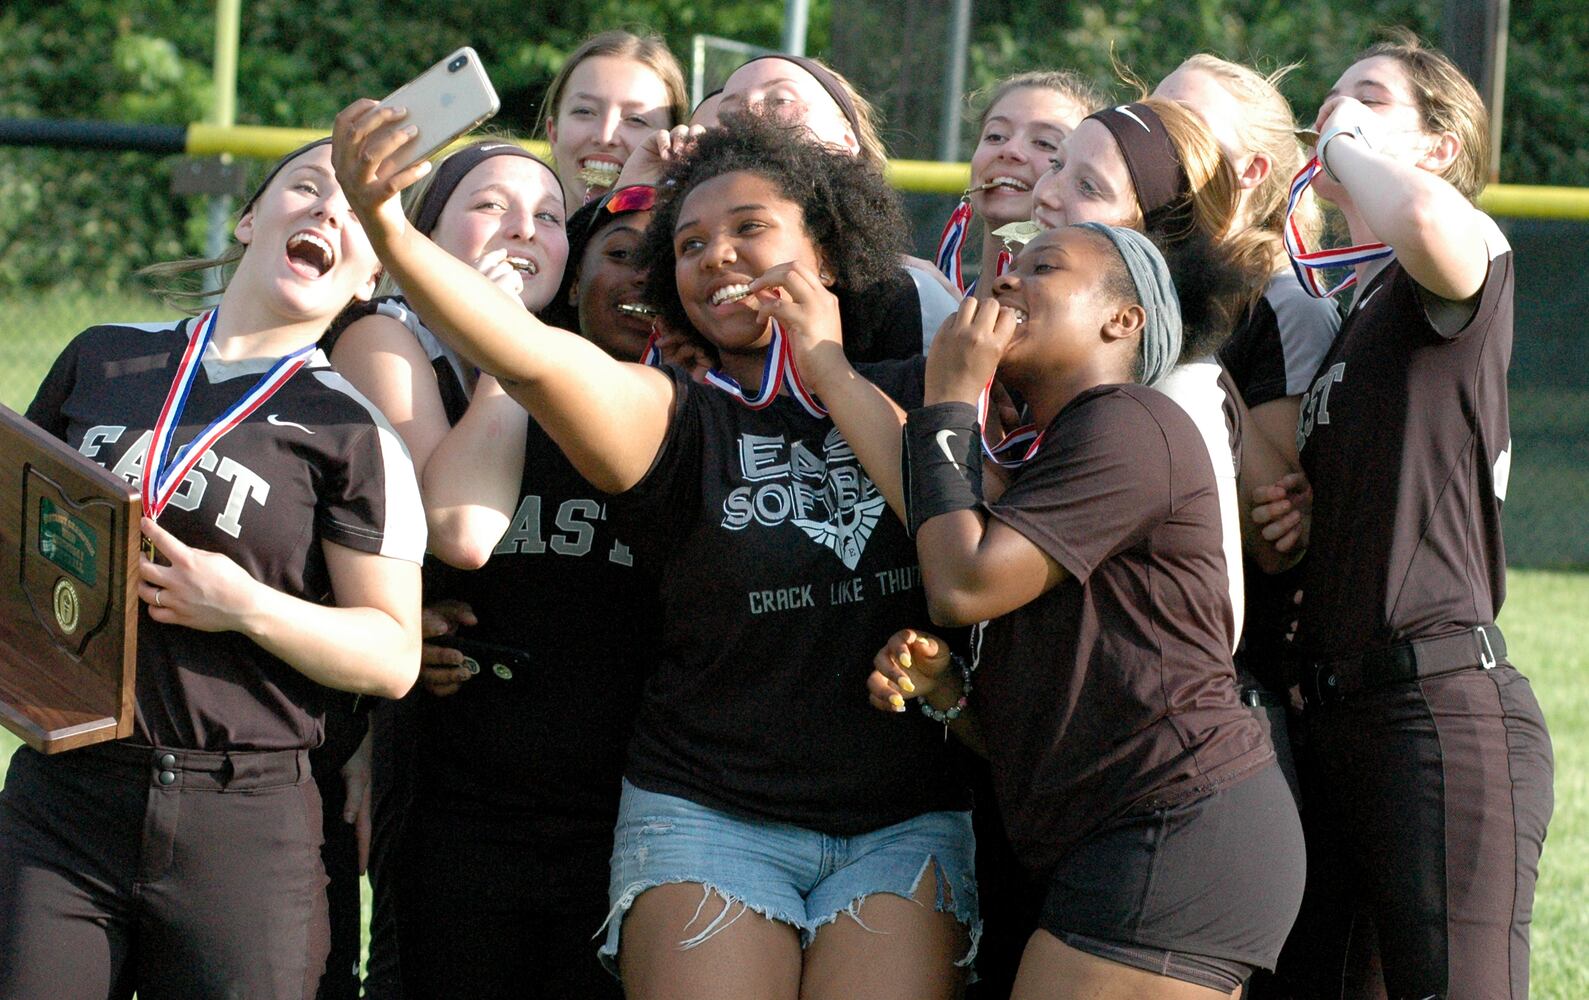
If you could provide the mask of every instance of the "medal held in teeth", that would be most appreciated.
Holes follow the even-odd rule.
[[[940,239],[935,259],[938,269],[965,295],[974,294],[978,282],[965,283],[963,271],[963,249],[969,234],[973,213],[970,201],[971,194],[1003,187],[1018,192],[1030,191],[1030,187],[1016,178],[1002,175],[965,189],[961,201],[949,218]],[[1014,258],[1007,238],[1004,248],[993,263],[993,273],[995,277],[1005,272]],[[996,236],[1013,227],[1030,223],[1016,223],[994,232]]]
[[[579,170],[580,180],[589,188],[607,189],[613,187],[621,172],[621,165],[610,161],[600,160],[590,160],[582,163]]]

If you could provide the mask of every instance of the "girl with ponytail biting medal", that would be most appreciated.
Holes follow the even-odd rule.
[[[989,758],[999,808],[1017,856],[1045,897],[1014,983],[1014,998],[1209,998],[1231,995],[1256,967],[1272,967],[1300,899],[1303,870],[1301,835],[1293,802],[1260,729],[1238,699],[1229,643],[1232,612],[1223,564],[1219,494],[1201,435],[1182,408],[1152,388],[1169,376],[1182,349],[1178,302],[1167,265],[1151,242],[1134,231],[1091,223],[1046,231],[1025,246],[985,300],[968,298],[937,339],[926,363],[924,405],[907,413],[847,365],[831,331],[819,324],[789,323],[798,363],[884,494],[915,535],[932,621],[939,626],[977,625],[968,659],[920,627],[897,632],[876,656],[868,687],[872,706],[896,717],[922,715],[944,724]],[[982,502],[977,398],[994,375],[1023,395],[1039,428],[1037,446],[997,500]],[[798,314],[809,282],[789,281],[794,301],[779,314]]]
[[[970,160],[970,187],[946,228],[938,253],[938,266],[963,292],[973,290],[975,283],[965,283],[961,259],[973,217],[983,220],[983,237],[980,259],[983,271],[993,277],[1010,258],[1010,251],[995,232],[1008,224],[1024,222],[1032,217],[1032,188],[1062,150],[1063,142],[1081,120],[1106,103],[1094,86],[1070,71],[1040,71],[1011,75],[993,85],[980,114],[977,144]]]
[[[544,132],[552,150],[553,164],[563,184],[566,207],[571,212],[626,183],[641,182],[631,177],[620,180],[624,168],[637,152],[646,160],[657,154],[656,142],[678,135],[689,109],[684,79],[678,62],[659,35],[637,35],[626,30],[609,30],[587,37],[565,60],[548,87],[542,106]]]
[[[320,855],[321,805],[307,755],[324,737],[323,709],[334,690],[399,698],[414,682],[419,660],[420,570],[426,531],[411,463],[387,421],[333,369],[315,343],[339,311],[373,293],[379,264],[333,173],[328,140],[289,153],[243,207],[232,248],[220,261],[187,262],[158,269],[165,276],[224,266],[226,283],[217,303],[198,316],[168,323],[99,325],[78,336],[57,360],[28,410],[28,418],[145,491],[143,531],[159,554],[140,563],[136,722],[132,737],[45,757],[23,748],[12,757],[0,811],[0,997],[23,998],[118,996],[299,998],[316,994],[328,951],[326,875]]]
[[[615,835],[603,958],[621,971],[628,997],[743,996],[952,997],[979,935],[968,798],[938,726],[880,717],[857,698],[874,641],[926,613],[911,543],[799,372],[757,289],[777,267],[796,260],[824,292],[825,315],[836,322],[841,298],[867,296],[896,266],[903,219],[880,174],[777,120],[729,113],[668,170],[640,251],[649,271],[643,299],[670,325],[692,329],[715,347],[720,365],[701,386],[680,369],[621,362],[490,293],[483,278],[415,232],[400,213],[397,194],[427,168],[392,170],[388,157],[405,135],[394,113],[360,101],[337,118],[337,159],[380,254],[430,328],[507,388],[590,483],[608,494],[605,512],[637,561],[648,561],[657,580],[662,623],[630,650],[650,671],[628,757]],[[920,361],[872,369],[907,403],[920,401]],[[908,768],[856,766],[867,759],[911,762]]]
[[[1511,456],[1506,378],[1513,338],[1514,257],[1497,225],[1471,203],[1486,179],[1488,125],[1480,97],[1449,59],[1404,34],[1366,50],[1340,77],[1317,113],[1315,158],[1293,184],[1311,184],[1345,215],[1358,263],[1344,284],[1353,294],[1344,324],[1303,399],[1296,431],[1303,472],[1255,493],[1253,515],[1278,548],[1307,553],[1295,641],[1307,760],[1317,781],[1304,791],[1317,805],[1333,863],[1310,872],[1343,890],[1340,912],[1312,929],[1306,941],[1313,966],[1295,987],[1302,993],[1340,982],[1348,944],[1363,931],[1359,911],[1371,914],[1386,990],[1391,997],[1527,997],[1528,931],[1540,853],[1554,802],[1550,735],[1528,682],[1510,663],[1505,640],[1495,623],[1505,595],[1505,558],[1501,527]],[[1300,271],[1331,253],[1292,243]]]

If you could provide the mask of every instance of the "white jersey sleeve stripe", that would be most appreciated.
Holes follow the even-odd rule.
[[[379,554],[418,563],[423,561],[427,539],[426,521],[415,472],[408,449],[382,412],[341,375],[331,370],[316,370],[313,374],[320,382],[357,402],[369,415],[376,429],[385,485],[384,512]]]

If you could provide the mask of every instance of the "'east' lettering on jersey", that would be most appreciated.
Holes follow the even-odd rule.
[[[188,472],[170,501],[172,506],[191,513],[199,508],[209,487],[209,473],[232,485],[224,508],[215,521],[216,526],[234,538],[239,537],[242,527],[241,519],[250,501],[264,508],[269,496],[271,486],[263,477],[231,457],[218,457],[213,449],[201,456],[196,467]],[[134,485],[141,483],[144,461],[154,431],[145,429],[110,470]],[[97,459],[103,445],[118,443],[127,430],[126,426],[96,425],[86,430],[79,449],[84,456]]]

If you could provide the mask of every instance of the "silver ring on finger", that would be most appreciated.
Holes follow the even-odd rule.
[[[157,589],[155,593],[154,603],[156,607],[163,608],[162,598],[163,590]]]

